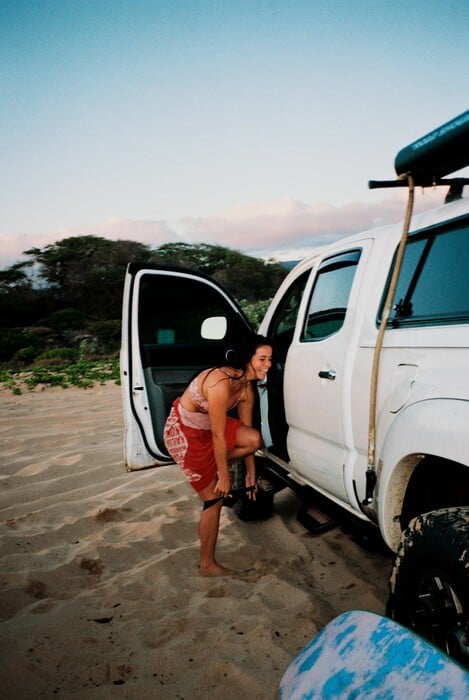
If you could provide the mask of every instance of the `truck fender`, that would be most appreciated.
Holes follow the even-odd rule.
[[[401,535],[400,516],[403,502],[409,480],[416,466],[425,455],[437,456],[469,467],[469,401],[439,398],[420,401],[408,406],[399,412],[383,439],[379,459],[377,495],[377,509],[380,528],[385,541],[392,550],[396,551]]]

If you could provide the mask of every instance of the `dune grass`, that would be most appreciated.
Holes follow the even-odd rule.
[[[120,383],[119,366],[119,359],[102,359],[90,361],[81,361],[69,364],[53,365],[38,365],[24,369],[0,369],[0,385],[9,389],[15,394],[21,394],[25,390],[32,390],[39,385],[46,386],[58,386],[65,388],[72,386],[83,388],[89,388],[97,384],[103,384],[108,381],[113,381],[118,384]]]

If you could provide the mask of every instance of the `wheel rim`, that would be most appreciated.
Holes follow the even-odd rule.
[[[438,647],[460,662],[469,667],[469,610],[464,610],[460,597],[453,586],[446,580],[441,572],[424,573],[415,583],[414,595],[406,606],[407,609],[404,613],[402,606],[398,606],[406,618],[401,621],[425,637]]]

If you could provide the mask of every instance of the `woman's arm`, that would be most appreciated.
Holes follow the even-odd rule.
[[[246,391],[246,398],[238,404],[238,417],[247,427],[252,427],[252,423],[254,400],[254,391],[252,385],[248,384]],[[246,469],[245,480],[245,486],[247,487],[256,486],[256,472],[254,455],[251,454],[244,457],[244,461]],[[248,496],[255,499],[255,491],[251,492],[248,492]]]
[[[254,401],[254,392],[251,383],[249,383],[246,388],[245,395],[241,401],[238,404],[237,410],[239,419],[248,427],[252,427],[252,421]]]
[[[229,398],[229,387],[227,381],[220,381],[206,389],[210,422],[215,459],[217,466],[219,478],[214,490],[221,495],[227,496],[231,488],[231,481],[228,467],[226,438],[225,434],[226,428],[226,421]]]

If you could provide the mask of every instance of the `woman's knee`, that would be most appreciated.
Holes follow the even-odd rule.
[[[246,450],[246,454],[250,454],[256,452],[262,445],[262,439],[261,435],[259,431],[253,428],[244,427],[242,437],[242,442],[239,447]]]
[[[254,431],[253,441],[254,443],[254,451],[256,451],[261,448],[262,444],[262,437],[259,431],[255,430]]]

